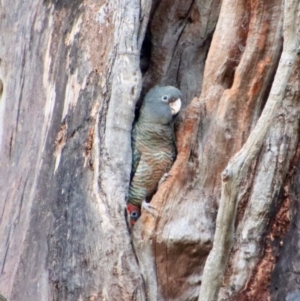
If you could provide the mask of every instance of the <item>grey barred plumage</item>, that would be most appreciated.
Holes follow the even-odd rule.
[[[131,225],[138,219],[142,202],[151,198],[157,188],[158,183],[164,174],[169,171],[176,157],[176,150],[173,125],[174,116],[179,112],[181,105],[182,93],[176,88],[169,85],[164,87],[155,87],[148,92],[141,107],[139,119],[134,126],[132,134],[132,149],[133,153],[132,162],[132,179],[130,184],[128,202],[128,210],[131,215]]]

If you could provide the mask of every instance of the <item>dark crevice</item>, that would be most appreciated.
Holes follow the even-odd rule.
[[[181,26],[182,28],[180,34],[179,34],[177,39],[173,50],[172,56],[173,58],[177,49],[178,44],[181,39],[185,29],[188,24],[192,22],[190,21],[189,20],[191,13],[191,11],[193,7],[195,1],[193,0],[187,12],[185,17],[178,27],[176,31],[180,29]],[[180,55],[180,59],[177,70],[177,77],[176,75],[177,81],[177,85],[178,83],[178,76],[180,69],[180,65],[181,57]],[[170,63],[167,72],[168,73],[171,66],[171,61]]]
[[[44,0],[44,4],[52,3],[55,7],[57,9],[66,9],[71,8],[72,10],[78,8],[82,2],[82,0]]]
[[[31,48],[34,43],[33,41],[35,36],[36,36],[34,31],[35,31],[34,29],[36,25],[37,15],[38,12],[40,7],[40,3],[38,3],[37,7],[33,15],[33,19],[32,24],[30,30],[30,37],[29,41],[30,39],[29,45],[30,51],[31,49]],[[40,38],[41,38],[41,35],[36,35]]]
[[[4,270],[5,265],[7,256],[8,255],[9,245],[10,247],[9,241],[11,233],[11,227],[7,237],[6,246],[5,253],[3,259],[3,263],[1,268],[0,275],[2,275]]]
[[[193,0],[191,3],[191,4],[185,16],[182,20],[181,25],[180,23],[179,27],[184,23],[192,23],[193,21],[191,15],[192,10],[195,3],[195,0]],[[186,26],[185,24],[184,26]]]
[[[12,150],[14,135],[14,131],[13,131],[10,138],[9,145],[9,161],[11,161],[12,154]]]
[[[224,64],[224,70],[222,78],[222,86],[226,89],[230,89],[233,84],[235,76],[235,72],[241,61],[241,59],[247,45],[250,18],[248,13],[251,9],[248,7],[242,19],[242,23],[239,29],[236,34],[236,39],[235,46],[234,44],[228,54],[226,62]]]
[[[222,81],[222,85],[224,89],[230,89],[232,86],[234,79],[236,66],[231,65],[233,64],[227,64],[226,62],[226,70],[223,75]]]
[[[22,70],[21,71],[21,76],[20,80],[21,84],[20,93],[18,100],[18,104],[16,120],[16,124],[15,129],[16,127],[16,134],[18,131],[19,118],[20,114],[21,104],[23,98],[24,80],[24,75],[26,60],[26,46],[25,44],[23,51],[22,61],[21,66]]]
[[[151,34],[149,29],[147,29],[144,40],[142,44],[140,55],[140,68],[143,75],[148,69],[150,63],[152,46],[151,38]]]
[[[8,196],[6,195],[4,202],[3,210],[2,211],[0,221],[0,225],[2,223],[3,219],[3,217],[5,210],[7,202]]]
[[[3,87],[4,89],[3,84],[3,82],[0,78],[0,102],[2,97],[3,91]],[[1,58],[0,60],[0,66],[1,64]]]
[[[270,77],[269,82],[268,82],[264,92],[263,92],[261,105],[260,110],[260,115],[263,110],[267,101],[271,90],[278,67],[280,59],[280,54],[282,53],[283,47],[283,40],[282,38],[281,48],[279,52],[279,54],[276,59],[277,59],[276,63],[272,65],[274,66],[273,67],[271,71],[272,75]]]
[[[178,46],[180,39],[181,41],[182,34],[183,36],[184,30],[185,28],[188,23],[187,21],[183,26],[182,30],[181,30],[180,34],[179,34],[175,44],[174,47],[172,55],[172,59],[175,55],[175,51],[176,53],[177,47]],[[172,64],[172,61],[170,61],[170,63],[168,67],[168,69],[166,73],[168,73]],[[179,71],[179,66],[177,69],[177,74]]]
[[[20,219],[21,213],[23,205],[24,195],[27,185],[28,177],[27,177],[24,184],[23,190],[21,196],[20,204],[19,209],[17,220],[18,222]]]
[[[159,6],[161,2],[160,0],[153,0],[152,2],[152,6],[150,14],[149,23],[150,23],[153,18],[153,17]]]

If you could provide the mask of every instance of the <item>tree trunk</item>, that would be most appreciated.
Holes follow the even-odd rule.
[[[285,4],[283,33],[284,43],[281,57],[266,105],[255,127],[247,141],[242,148],[229,162],[222,174],[222,189],[219,209],[216,224],[216,229],[213,248],[209,255],[204,269],[199,301],[225,299],[232,298],[242,287],[245,291],[245,280],[251,282],[251,290],[241,293],[238,299],[249,300],[260,299],[266,295],[260,282],[257,288],[257,280],[264,282],[269,275],[273,257],[270,245],[265,247],[269,252],[260,264],[259,255],[263,248],[257,237],[261,238],[265,234],[271,218],[270,213],[273,205],[278,202],[280,192],[282,188],[295,152],[298,140],[299,124],[296,116],[299,116],[300,110],[298,101],[299,93],[292,87],[297,81],[299,70],[299,59],[297,59],[297,42],[295,38],[297,30],[297,15],[298,1],[288,0]],[[243,201],[243,207],[235,230],[237,208]],[[257,265],[260,273],[252,279],[248,276],[253,274],[253,270]],[[232,260],[228,269],[228,258],[233,245]],[[224,283],[221,293],[219,294],[222,278]],[[278,231],[274,225],[270,235],[274,236],[273,231]],[[286,222],[287,216],[279,216]],[[224,278],[224,272],[227,267],[227,274]],[[254,230],[257,236],[253,237]],[[234,235],[237,241],[233,242]],[[286,228],[280,230],[285,232]]]
[[[139,70],[139,54],[144,35],[150,8],[146,3],[141,9],[139,1],[106,2],[82,1],[35,1],[30,2],[2,1],[1,36],[1,78],[3,85],[3,93],[1,103],[1,163],[1,243],[0,247],[1,265],[0,292],[10,300],[145,300],[142,277],[131,245],[125,218],[125,196],[128,190],[131,156],[130,135],[135,103],[141,90],[141,74]]]
[[[3,0],[1,4],[0,93],[0,292],[8,301],[129,300],[169,301],[196,300],[296,300],[300,299],[298,247],[299,243],[300,151],[299,137],[300,91],[299,33],[300,5],[298,0],[278,0],[270,1],[242,0],[212,0],[111,1],[53,0],[11,1]],[[143,95],[156,84],[170,84],[182,89],[185,104],[176,124],[178,156],[166,180],[151,200],[158,210],[158,218],[144,212],[131,232],[126,223],[126,199],[130,180],[131,152],[130,137],[135,108],[139,108]]]

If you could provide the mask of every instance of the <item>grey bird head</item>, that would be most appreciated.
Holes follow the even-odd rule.
[[[180,111],[182,102],[182,94],[180,90],[172,86],[166,86],[162,87],[156,86],[150,90],[146,95],[141,108],[140,115],[141,117],[151,123],[168,124],[172,121],[174,116]]]

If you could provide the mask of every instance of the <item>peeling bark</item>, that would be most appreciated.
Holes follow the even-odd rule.
[[[47,1],[15,2],[5,1],[1,3],[1,80],[3,84],[3,93],[1,101],[1,174],[0,178],[1,196],[0,208],[1,216],[0,237],[0,292],[10,300],[145,300],[143,283],[129,237],[124,214],[125,202],[129,181],[131,156],[130,135],[135,103],[141,90],[141,74],[139,68],[139,54],[147,24],[151,3],[144,3],[142,8],[140,1],[124,1],[120,3],[108,1],[79,1]]]
[[[297,118],[299,112],[298,93],[293,97],[287,97],[291,86],[295,82],[290,78],[291,72],[295,72],[292,77],[298,74],[297,50],[299,43],[295,38],[297,30],[298,1],[286,1],[285,6],[283,29],[284,44],[281,58],[267,103],[257,124],[244,146],[229,162],[222,174],[222,192],[216,224],[216,230],[213,248],[207,260],[203,274],[203,280],[200,292],[199,301],[210,300],[226,300],[236,292],[242,289],[257,263],[261,249],[261,242],[254,237],[262,238],[269,222],[272,203],[277,202],[279,194],[295,151],[298,139],[298,130],[299,122]],[[237,205],[250,188],[251,194],[237,237],[234,228],[236,217]],[[228,263],[228,258],[234,243],[234,234],[236,238],[236,248],[233,252],[233,259],[228,270],[229,287],[225,286],[218,297],[221,281]],[[265,142],[267,150],[261,155],[260,161],[258,157]],[[248,180],[251,173],[256,174],[253,184]],[[259,297],[253,294],[247,301],[254,297]],[[253,233],[254,228],[256,232],[255,237]],[[260,298],[267,299],[260,294]]]
[[[58,0],[4,1],[0,5],[0,241],[0,291],[9,301],[72,300],[145,300],[149,301],[216,300],[296,300],[300,297],[298,259],[299,229],[299,54],[299,1],[216,0],[106,1]],[[178,155],[166,181],[160,186],[152,201],[159,214],[156,218],[144,212],[130,233],[127,227],[125,204],[130,179],[131,151],[130,139],[132,124],[144,94],[156,84],[177,86],[184,94],[184,106],[175,125]],[[282,34],[283,15],[285,20],[283,45]]]

